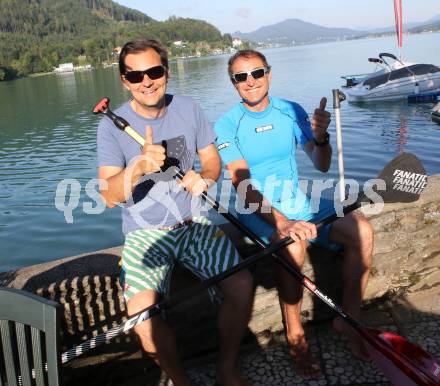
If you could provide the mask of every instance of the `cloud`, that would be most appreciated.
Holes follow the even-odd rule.
[[[251,13],[251,9],[249,8],[245,8],[244,7],[237,9],[235,12],[236,15],[240,17],[245,19],[249,17]]]

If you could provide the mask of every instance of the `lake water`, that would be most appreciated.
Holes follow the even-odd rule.
[[[129,97],[122,89],[116,67],[73,74],[53,75],[0,83],[0,271],[6,270],[117,245],[122,243],[119,209],[108,209],[98,214],[84,214],[83,205],[94,202],[85,192],[86,183],[97,176],[96,147],[96,131],[99,118],[91,115],[91,109],[104,96],[111,97],[111,107],[115,108]],[[344,102],[341,109],[346,177],[364,181],[375,176],[391,158],[403,151],[413,152],[421,159],[429,174],[440,173],[440,126],[430,122],[430,104],[409,105],[405,102],[364,105],[350,105]],[[392,37],[264,50],[273,69],[272,94],[299,102],[311,114],[323,95],[329,99],[328,108],[331,112],[331,90],[343,84],[340,75],[369,72],[374,69],[366,59],[381,52],[395,53],[396,40]],[[212,123],[237,102],[238,98],[226,75],[227,55],[175,62],[171,64],[170,92],[190,95],[199,101]],[[438,34],[411,35],[406,38],[404,58],[409,61],[440,64],[440,51],[436,49],[440,38]],[[62,179],[75,179],[80,182],[68,197],[79,202],[72,214],[72,223],[67,223],[63,212],[56,209],[55,200],[57,187]],[[314,170],[309,160],[300,152],[298,159],[301,178],[337,178],[336,153],[330,172],[325,176]],[[335,145],[334,119],[330,128]]]

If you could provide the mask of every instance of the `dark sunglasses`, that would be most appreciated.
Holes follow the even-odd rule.
[[[258,79],[264,77],[270,70],[270,66],[266,67],[260,68],[258,68],[251,71],[234,73],[231,77],[234,83],[238,83],[247,81],[248,76],[252,76],[254,79]]]
[[[147,75],[151,80],[155,80],[160,78],[164,76],[166,71],[165,67],[161,65],[157,66],[155,66],[145,70],[141,71],[129,71],[124,74],[125,79],[129,82],[132,83],[139,83],[143,81],[144,77],[144,75]]]

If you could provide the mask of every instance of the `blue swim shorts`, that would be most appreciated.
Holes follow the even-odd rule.
[[[319,202],[319,210],[314,213],[310,208],[310,204],[307,200],[307,204],[299,211],[289,214],[282,210],[286,203],[285,201],[276,204],[274,207],[282,212],[288,218],[292,220],[301,220],[311,222],[316,224],[325,218],[335,213],[334,202],[325,198],[321,198]],[[239,214],[238,212],[237,216],[240,221],[262,239],[265,243],[269,244],[269,240],[275,229],[274,227],[266,222],[258,215],[254,213],[248,214]],[[308,241],[319,245],[334,251],[337,251],[341,249],[341,245],[335,243],[331,243],[329,239],[329,234],[332,226],[332,222],[318,229],[318,234],[317,238],[309,240]]]

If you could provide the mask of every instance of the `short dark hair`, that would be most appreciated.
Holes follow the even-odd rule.
[[[232,67],[234,63],[238,58],[242,57],[249,58],[253,57],[257,57],[261,59],[265,67],[270,68],[267,61],[266,57],[260,52],[255,50],[249,49],[243,49],[245,50],[240,50],[235,53],[234,55],[229,58],[228,63],[228,74],[232,81]]]
[[[128,54],[135,54],[144,52],[150,49],[155,50],[159,55],[163,66],[168,70],[168,53],[165,47],[163,46],[157,41],[153,39],[138,39],[126,43],[121,50],[119,57],[119,67],[120,75],[125,75],[126,71],[125,59]]]

